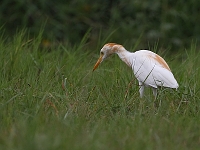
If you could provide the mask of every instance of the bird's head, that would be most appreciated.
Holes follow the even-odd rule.
[[[93,69],[93,71],[98,67],[101,62],[103,62],[103,60],[104,60],[114,53],[115,53],[115,50],[119,47],[117,46],[121,46],[121,45],[114,43],[108,43],[103,46],[103,47],[100,51],[100,56],[95,65]]]

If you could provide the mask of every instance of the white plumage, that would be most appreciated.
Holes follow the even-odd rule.
[[[144,93],[144,86],[149,86],[153,89],[153,93],[156,97],[157,93],[157,88],[160,87],[164,87],[173,88],[177,89],[179,85],[178,84],[168,65],[163,58],[153,52],[146,50],[140,50],[133,53],[132,53],[128,51],[121,45],[113,43],[109,43],[104,45],[100,52],[100,57],[94,67],[93,71],[97,68],[100,63],[112,54],[114,53],[118,54],[119,58],[123,61],[130,67],[132,68],[133,72],[139,83],[140,89],[139,88],[140,96],[141,97],[143,97]]]

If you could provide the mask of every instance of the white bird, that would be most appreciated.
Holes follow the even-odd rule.
[[[153,91],[154,96],[156,97],[157,95],[157,88],[160,87],[165,87],[177,89],[179,86],[167,63],[166,63],[164,59],[155,53],[151,51],[147,50],[141,50],[134,52],[130,52],[126,50],[123,46],[115,43],[106,43],[100,51],[100,56],[93,69],[93,71],[98,67],[100,63],[112,54],[114,53],[118,54],[119,58],[123,61],[130,67],[132,68],[133,72],[139,83],[139,89],[140,97],[142,98],[144,94],[144,88],[147,87],[151,87]]]

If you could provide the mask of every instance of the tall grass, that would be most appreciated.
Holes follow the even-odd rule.
[[[42,35],[40,35],[34,39],[30,39],[26,36],[26,32],[22,31],[15,35],[13,39],[8,42],[2,39],[0,41],[0,67],[1,71],[0,78],[0,91],[1,95],[0,102],[0,149],[43,149],[116,149],[198,149],[200,144],[199,137],[200,137],[199,128],[200,121],[199,116],[200,104],[199,95],[200,81],[198,76],[200,72],[198,64],[200,63],[198,58],[199,54],[196,49],[195,43],[191,44],[191,48],[171,56],[165,58],[169,64],[180,86],[178,91],[167,89],[160,89],[158,97],[156,101],[157,107],[154,106],[154,99],[150,90],[146,90],[146,95],[144,99],[139,99],[138,84],[133,75],[132,70],[127,67],[116,55],[104,62],[95,72],[92,72],[93,65],[98,57],[99,52],[85,47],[85,40],[80,44],[75,47],[60,45],[51,50],[46,50],[41,47]],[[103,42],[99,41],[99,45],[103,45]]]

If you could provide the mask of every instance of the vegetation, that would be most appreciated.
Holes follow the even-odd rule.
[[[30,38],[24,30],[15,35],[12,39],[6,39],[1,36],[0,43],[0,66],[1,70],[0,79],[0,124],[0,149],[10,150],[33,149],[100,149],[170,149],[199,149],[200,141],[199,127],[200,121],[199,115],[200,105],[200,95],[199,91],[200,87],[199,52],[196,51],[196,44],[192,43],[190,48],[181,53],[175,53],[171,57],[167,52],[160,51],[158,46],[150,48],[163,56],[169,64],[180,86],[178,91],[167,89],[160,89],[158,97],[155,102],[156,106],[154,104],[154,98],[149,90],[146,91],[146,95],[144,99],[139,99],[138,85],[130,68],[129,68],[115,56],[109,59],[104,63],[94,72],[91,71],[98,57],[99,51],[103,44],[109,40],[103,41],[104,37],[100,37],[96,49],[89,49],[86,43],[88,36],[86,35],[79,44],[73,46],[61,44],[51,49],[44,48],[42,45],[42,32],[34,38]],[[133,50],[134,44],[131,47],[124,45],[128,50]]]
[[[200,30],[199,26],[200,10],[199,8],[200,4],[200,0],[193,0],[187,1],[179,0],[175,1],[169,0],[164,0],[160,1],[156,0],[145,0],[141,1],[137,0],[109,0],[105,1],[99,0],[94,1],[88,0],[69,0],[65,1],[39,0],[32,1],[22,0],[2,0],[0,7],[0,26],[3,26],[7,34],[12,36],[16,31],[16,29],[23,29],[24,27],[28,28],[32,36],[38,33],[42,25],[45,25],[44,34],[44,38],[51,43],[51,42],[56,40],[60,42],[68,43],[73,45],[77,45],[88,30],[88,29],[92,29],[91,36],[88,40],[95,45],[98,41],[99,33],[105,35],[115,30],[116,31],[111,40],[120,43],[125,43],[130,47],[141,35],[141,44],[138,48],[148,48],[148,45],[154,46],[155,41],[158,41],[164,48],[173,47],[172,51],[177,50],[174,48],[182,48],[189,47],[192,40],[197,40],[198,44],[200,40]]]

